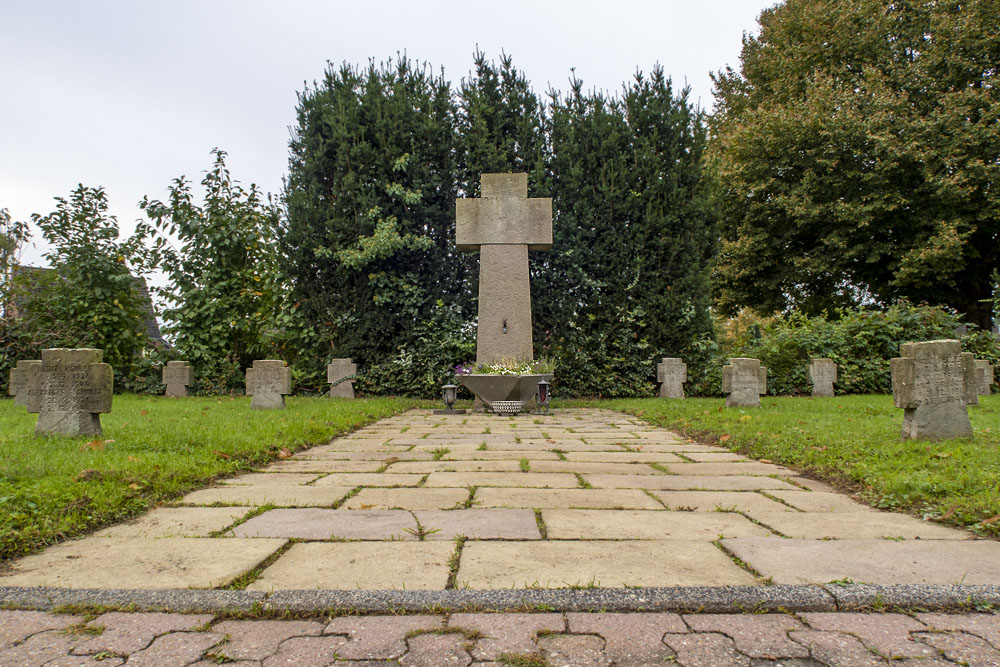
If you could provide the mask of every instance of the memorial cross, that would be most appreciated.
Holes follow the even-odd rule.
[[[85,348],[79,349],[58,348],[42,350],[40,367],[29,383],[26,406],[29,413],[38,413],[39,417],[35,432],[36,436],[55,435],[73,436],[102,434],[100,414],[111,412],[113,381],[113,371],[110,365],[102,362],[103,350]]]

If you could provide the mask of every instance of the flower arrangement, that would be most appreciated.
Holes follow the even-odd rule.
[[[553,373],[555,368],[554,363],[548,357],[542,357],[532,361],[520,359],[502,359],[491,364],[475,364],[471,362],[455,365],[453,370],[457,376],[468,375],[535,375]]]

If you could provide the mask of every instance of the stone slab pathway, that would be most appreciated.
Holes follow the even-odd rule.
[[[800,478],[794,471],[693,442],[618,412],[580,409],[511,418],[483,415],[443,416],[416,410],[389,418],[265,468],[189,494],[172,507],[159,508],[138,519],[15,561],[0,577],[0,586],[142,589],[239,588],[270,593],[286,590],[400,590],[584,588],[856,583],[893,584],[993,584],[1000,581],[1000,542],[974,539],[971,533],[868,508],[824,485]]]
[[[495,667],[517,665],[534,667],[579,666],[631,667],[673,664],[691,667],[709,665],[777,666],[958,665],[1000,665],[1000,617],[988,614],[817,613],[728,615],[657,613],[514,613],[498,614],[476,613],[319,617],[301,620],[236,620],[204,614],[110,612],[91,617],[30,611],[0,610],[0,667],[52,667],[62,665],[157,665],[161,666],[230,664],[244,667],[382,665],[437,667],[444,665]]]

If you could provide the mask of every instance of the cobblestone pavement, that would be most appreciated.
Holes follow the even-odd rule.
[[[158,508],[138,519],[15,561],[0,579],[0,586],[123,589],[203,589],[237,587],[268,593],[285,590],[417,590],[594,587],[750,586],[770,583],[800,585],[847,581],[886,584],[992,584],[1000,581],[1000,542],[977,539],[970,533],[900,514],[876,511],[784,467],[694,442],[612,410],[566,410],[548,416],[527,414],[512,418],[478,414],[443,416],[416,410],[389,418],[265,468],[189,494],[173,506]]]
[[[217,620],[209,615],[110,612],[90,618],[31,611],[0,611],[0,667],[149,665],[162,666],[232,664],[243,666],[295,665],[301,667],[325,665],[495,666],[510,665],[525,667],[679,665],[693,666],[726,665],[844,666],[887,665],[1000,665],[1000,616],[988,614],[896,613],[827,613],[728,615],[655,613],[603,614],[598,613],[476,614],[390,616],[345,616],[315,620]]]

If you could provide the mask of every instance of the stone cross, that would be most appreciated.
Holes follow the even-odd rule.
[[[253,396],[251,403],[251,409],[285,409],[284,395],[291,392],[291,370],[283,360],[255,360],[251,368],[246,370],[246,393]]]
[[[531,308],[528,251],[550,250],[552,243],[552,198],[527,198],[527,173],[482,174],[480,199],[456,199],[456,244],[459,251],[480,251],[480,266],[477,347],[477,363],[493,363],[503,359],[529,361],[533,359]]]
[[[905,409],[901,439],[938,439],[973,436],[967,409],[967,377],[971,377],[974,365],[962,356],[960,342],[956,340],[940,340],[935,341],[901,344],[899,358],[890,359],[895,407]]]
[[[976,370],[977,392],[980,395],[991,395],[991,386],[994,381],[994,368],[988,360],[975,360]]]
[[[327,368],[327,381],[332,384],[330,391],[330,397],[339,397],[352,399],[355,397],[352,383],[354,382],[353,376],[357,375],[357,365],[349,358],[344,359],[332,359]]]
[[[100,413],[111,412],[113,381],[113,371],[110,365],[102,362],[104,351],[96,349],[75,349],[57,348],[43,350],[40,368],[30,379],[26,405],[29,413],[38,413],[39,417],[35,432],[36,436],[53,435],[76,436],[101,434]]]
[[[14,369],[10,369],[9,378],[8,394],[14,396],[14,404],[23,406],[27,404],[29,387],[33,377],[40,371],[42,363],[40,360],[19,360]]]
[[[838,369],[837,364],[830,359],[822,358],[811,358],[808,368],[813,387],[812,392],[812,396],[826,396],[831,397],[835,395],[833,385],[838,380]]]
[[[759,396],[766,393],[767,368],[761,366],[759,359],[749,358],[732,358],[729,365],[723,367],[722,385],[723,392],[728,394],[725,407],[761,407]]]
[[[961,357],[963,376],[963,388],[966,405],[979,405],[979,399],[977,373],[975,365],[974,353],[962,352]]]
[[[165,394],[166,397],[184,397],[188,396],[187,385],[193,384],[193,368],[188,361],[169,361],[162,369],[162,382],[166,385]]]
[[[657,365],[657,381],[660,383],[659,398],[684,398],[683,383],[687,382],[687,365],[679,358],[663,358],[661,363]]]

